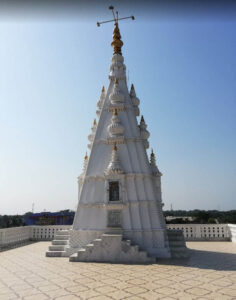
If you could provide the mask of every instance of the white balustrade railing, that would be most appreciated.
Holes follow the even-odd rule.
[[[0,229],[0,249],[9,246],[23,243],[30,240],[36,241],[49,240],[53,240],[55,235],[58,230],[64,230],[73,228],[69,225],[47,225],[45,226],[29,226],[8,228]],[[167,224],[167,229],[178,229],[183,231],[185,239],[188,241],[204,240],[205,241],[220,241],[231,240],[236,243],[236,224]]]
[[[52,240],[54,236],[58,230],[64,230],[72,228],[72,226],[68,225],[47,225],[43,226],[28,226],[31,227],[30,234],[30,239],[33,240]]]
[[[2,247],[20,243],[22,243],[30,239],[30,236],[31,228],[26,226],[24,227],[16,227],[0,229],[0,247]]]
[[[213,240],[218,241],[230,240],[230,232],[228,224],[167,224],[167,228],[170,229],[177,229],[182,230],[186,241],[192,241],[196,240],[213,241]]]

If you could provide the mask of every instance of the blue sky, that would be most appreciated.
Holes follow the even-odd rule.
[[[91,127],[102,85],[108,86],[108,75],[112,49],[110,45],[113,27],[111,23],[96,28],[96,20],[111,17],[106,10],[100,18],[66,19],[5,20],[0,23],[1,46],[0,51],[0,142],[0,214],[24,213],[31,210],[32,203],[35,203],[35,211],[54,211],[62,209],[75,209],[77,202],[77,177],[80,173]],[[150,144],[156,153],[158,165],[163,174],[162,183],[164,209],[169,209],[172,202],[174,209],[235,209],[236,179],[236,82],[236,20],[215,18],[174,18],[167,15],[162,18],[142,18],[139,14],[135,21],[124,21],[119,25],[124,43],[123,52],[129,76],[129,84],[134,83],[137,95],[141,100],[140,109],[146,120],[150,134]]]

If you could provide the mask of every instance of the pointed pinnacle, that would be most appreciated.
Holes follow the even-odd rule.
[[[105,91],[105,87],[103,85],[102,89],[102,93],[106,92]]]
[[[97,126],[97,123],[95,118],[93,124],[95,126]]]
[[[117,151],[117,147],[115,142],[114,144],[113,149],[113,151]]]
[[[132,82],[131,86],[131,90],[134,90],[134,86]]]
[[[115,22],[115,26],[113,32],[113,39],[111,44],[112,48],[113,46],[114,54],[120,54],[120,55],[122,54],[121,49],[123,45],[123,41],[121,39],[120,30],[119,32],[118,22]]]
[[[155,155],[153,151],[153,149],[151,149],[151,157],[154,157]]]
[[[140,124],[141,122],[145,123],[145,121],[143,115],[141,117]]]

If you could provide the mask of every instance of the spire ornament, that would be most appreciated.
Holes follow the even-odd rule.
[[[113,46],[114,54],[122,54],[121,49],[123,45],[123,40],[122,42],[120,32],[119,30],[118,21],[131,18],[133,20],[135,20],[134,16],[125,17],[121,18],[118,17],[118,11],[114,12],[114,8],[115,7],[111,6],[108,8],[111,10],[113,15],[113,19],[111,20],[99,22],[97,22],[97,26],[100,27],[100,25],[106,23],[110,22],[114,22],[114,27],[115,25],[113,32],[113,39],[111,44],[112,48]]]
[[[123,41],[121,39],[120,31],[118,26],[118,22],[115,22],[115,26],[113,32],[113,39],[111,45],[113,48],[114,49],[114,53],[112,54],[118,54],[122,55],[121,49],[123,45]]]

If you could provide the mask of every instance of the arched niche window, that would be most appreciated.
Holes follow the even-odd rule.
[[[109,184],[109,201],[117,201],[121,200],[119,198],[119,181],[110,181]]]

